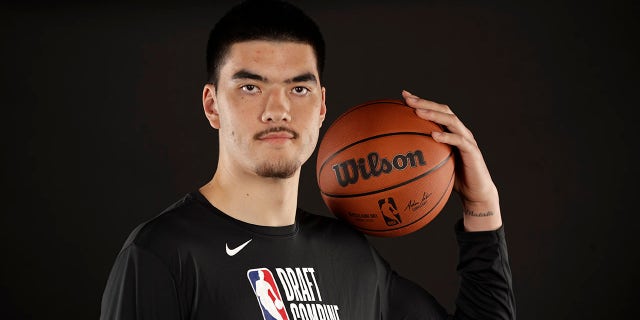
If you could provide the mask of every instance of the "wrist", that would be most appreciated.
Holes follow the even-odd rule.
[[[463,219],[465,230],[471,232],[496,230],[502,226],[502,222],[500,208],[498,201],[487,203],[463,203]]]

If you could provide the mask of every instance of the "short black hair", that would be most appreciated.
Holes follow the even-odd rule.
[[[287,2],[275,0],[247,0],[235,6],[220,19],[211,31],[209,37],[206,56],[207,64],[208,82],[217,86],[219,78],[219,70],[231,46],[235,43],[254,40],[290,41],[303,43],[311,45],[315,53],[319,76],[321,76],[324,67],[325,51],[325,45],[323,37],[316,23],[299,8]]]

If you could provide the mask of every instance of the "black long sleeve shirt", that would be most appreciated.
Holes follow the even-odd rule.
[[[101,319],[312,319],[317,320],[328,319],[446,319],[452,317],[456,319],[515,319],[515,307],[506,245],[503,228],[489,232],[464,232],[459,223],[456,230],[460,251],[458,271],[461,279],[455,314],[451,315],[425,290],[395,273],[370,245],[364,236],[339,220],[298,211],[295,225],[280,227],[267,227],[248,224],[234,219],[216,209],[197,191],[189,194],[153,219],[138,226],[129,236],[112,269],[102,299]]]

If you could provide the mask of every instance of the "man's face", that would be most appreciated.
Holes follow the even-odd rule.
[[[207,115],[212,126],[219,129],[220,143],[220,159],[227,170],[249,172],[263,177],[280,178],[288,178],[297,173],[301,165],[310,157],[317,143],[320,128],[326,111],[324,88],[320,86],[314,51],[310,45],[292,42],[256,40],[236,43],[232,45],[221,67],[213,105],[213,116]]]

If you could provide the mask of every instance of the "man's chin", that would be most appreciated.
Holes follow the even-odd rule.
[[[290,161],[292,162],[280,162],[263,164],[256,169],[256,174],[261,177],[268,178],[283,179],[287,179],[293,177],[300,168],[300,164],[296,162]]]

